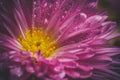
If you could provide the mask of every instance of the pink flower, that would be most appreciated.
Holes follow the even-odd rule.
[[[1,8],[0,15],[0,79],[11,80],[74,80],[87,79],[89,78],[95,80],[119,80],[120,78],[119,74],[115,70],[119,69],[119,58],[117,57],[120,53],[120,49],[109,44],[110,40],[119,36],[119,33],[113,33],[115,30],[116,22],[106,21],[107,17],[105,11],[101,11],[97,9],[97,0],[28,0],[13,0],[9,1],[1,0],[0,3],[0,10]]]

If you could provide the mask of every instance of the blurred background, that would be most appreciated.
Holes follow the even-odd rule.
[[[99,5],[97,6],[101,9],[109,11],[108,12],[108,17],[109,15],[108,20],[111,20],[117,22],[117,28],[116,32],[120,32],[120,0],[99,0]],[[119,37],[115,39],[113,39],[110,43],[110,44],[120,47],[120,37]]]
[[[99,5],[98,5],[100,9],[105,9],[106,10],[107,9],[109,16],[109,20],[117,21],[119,27],[120,25],[120,0],[99,0]]]

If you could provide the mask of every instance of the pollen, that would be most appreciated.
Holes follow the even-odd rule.
[[[33,55],[39,51],[41,51],[41,55],[44,57],[50,57],[54,52],[56,48],[55,43],[55,41],[51,40],[51,39],[50,35],[49,35],[44,32],[42,32],[44,31],[40,28],[31,27],[33,28],[31,29],[26,30],[24,34],[25,36],[26,37],[21,36],[18,38],[18,42],[21,44],[22,48],[22,50],[26,51],[30,51],[32,54],[32,56],[35,56]]]

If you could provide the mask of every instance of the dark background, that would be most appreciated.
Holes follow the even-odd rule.
[[[109,15],[108,20],[111,20],[117,22],[117,32],[120,32],[120,0],[99,0],[99,5],[97,6],[101,9],[109,11],[108,12],[108,17]],[[120,47],[120,37],[114,39],[109,43],[118,47]]]
[[[119,27],[120,25],[120,0],[99,0],[99,8],[102,9],[106,9],[108,12],[109,20],[117,21]]]

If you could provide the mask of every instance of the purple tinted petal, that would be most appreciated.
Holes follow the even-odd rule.
[[[0,44],[1,44],[0,48],[3,48],[3,49],[5,48],[14,49],[12,50],[17,50],[18,51],[20,46],[17,41],[10,37],[6,35],[0,33]],[[3,46],[4,46],[5,47],[3,47]]]
[[[15,76],[21,77],[23,74],[22,69],[20,67],[17,67],[10,69],[10,71],[12,75],[17,75]]]

